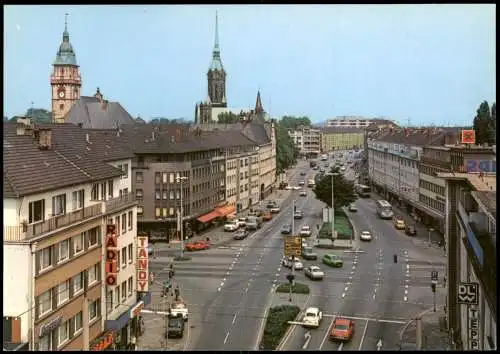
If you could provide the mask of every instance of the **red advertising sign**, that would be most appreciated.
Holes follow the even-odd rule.
[[[106,263],[105,267],[106,275],[106,284],[109,286],[113,286],[117,285],[117,274],[118,266],[117,268],[118,252],[117,246],[116,227],[114,224],[108,224],[106,227],[107,232],[106,237]]]
[[[464,144],[475,144],[475,131],[473,130],[461,130],[461,143]]]

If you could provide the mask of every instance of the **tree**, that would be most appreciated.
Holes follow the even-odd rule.
[[[474,119],[473,123],[473,127],[475,131],[476,139],[476,144],[481,145],[486,143],[493,144],[495,139],[495,131],[496,123],[492,119],[492,115],[487,101],[483,101],[478,108],[477,113]],[[495,117],[496,115],[496,106],[495,108]]]
[[[297,129],[301,126],[311,126],[311,122],[309,118],[310,117],[304,116],[300,117],[290,116],[283,116],[280,122],[286,129],[296,130]]]
[[[218,115],[218,123],[225,124],[230,124],[237,123],[240,119],[239,115],[235,114],[231,112],[223,112]]]
[[[31,118],[34,122],[39,123],[51,123],[52,121],[52,112],[42,108],[29,108],[26,113],[26,116]]]
[[[354,182],[345,179],[342,173],[340,173],[339,168],[333,167],[330,171],[330,173],[334,173],[334,176],[326,174],[322,177],[321,177],[313,190],[317,199],[325,203],[330,207],[332,202],[332,178],[333,178],[334,200],[335,202],[334,209],[337,210],[354,202],[357,198],[354,187]]]
[[[494,142],[496,145],[496,102],[494,102],[491,107],[491,129],[493,132],[493,136]]]
[[[276,133],[276,173],[280,174],[288,168],[296,163],[299,152],[292,139],[288,134],[288,130],[284,128],[280,122],[275,125]]]

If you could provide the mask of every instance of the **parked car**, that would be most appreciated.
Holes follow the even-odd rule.
[[[317,266],[310,266],[305,269],[305,275],[312,280],[322,280],[324,276],[324,272]]]
[[[370,232],[368,231],[361,231],[360,236],[360,240],[363,241],[370,241],[372,240],[372,236]]]
[[[396,229],[403,230],[406,228],[406,224],[404,219],[402,217],[398,216],[393,219],[394,226]]]
[[[417,234],[417,230],[415,225],[411,224],[407,225],[406,224],[405,232],[407,235],[412,236],[416,236]]]
[[[280,211],[280,206],[276,204],[275,204],[270,208],[270,212],[273,213],[279,213]]]
[[[236,240],[242,240],[246,238],[249,234],[248,230],[242,229],[240,229],[234,233],[233,238]]]
[[[264,221],[268,221],[272,220],[272,216],[273,217],[270,211],[264,211],[264,213],[262,215],[262,220]]]
[[[261,217],[253,216],[249,216],[248,218],[247,216],[246,229],[249,230],[255,230],[253,231],[260,229],[262,224],[262,220]]]
[[[281,234],[290,234],[292,231],[292,226],[289,224],[284,224],[283,226],[282,224],[281,230]]]
[[[340,317],[337,317],[334,321],[330,334],[330,339],[336,341],[349,341],[353,337],[354,333],[355,326],[353,320]]]
[[[306,174],[306,172],[302,171],[301,173],[300,171],[300,176],[305,176]]]
[[[343,261],[337,255],[331,254],[325,254],[323,257],[322,262],[327,265],[329,266],[336,267],[338,268],[343,267]]]
[[[304,245],[303,243],[301,252],[302,258],[303,258],[307,260],[317,260],[317,254],[314,252],[312,247],[307,245],[307,243]]]
[[[283,266],[288,268],[292,268],[292,264],[294,264],[294,269],[297,270],[301,270],[303,269],[303,265],[300,260],[296,256],[292,262],[292,257],[289,257],[282,260],[284,261],[282,262]]]
[[[299,196],[304,197],[308,196],[307,195],[307,194],[306,190],[301,190],[299,194]]]
[[[301,180],[300,182],[299,180],[299,186],[301,186],[301,187],[305,185],[305,181]]]
[[[355,204],[353,203],[352,202],[349,206],[348,210],[351,212],[357,212],[358,210]]]
[[[294,219],[302,219],[303,217],[303,212],[300,210],[296,210],[294,213]]]
[[[241,217],[237,219],[237,220],[239,227],[245,227],[246,225],[247,218],[245,217]]]
[[[304,318],[303,316],[302,322],[304,327],[309,327],[318,328],[320,325],[322,318],[322,312],[316,307],[310,307],[305,310]]]
[[[314,170],[318,170],[319,168],[317,165],[313,166],[312,170],[313,169]]]
[[[168,319],[168,326],[166,336],[169,338],[182,338],[184,333],[185,326],[185,322],[181,314],[180,316],[174,317],[169,316]]]
[[[233,220],[225,223],[224,227],[224,231],[232,232],[237,230],[239,228],[239,224],[237,220]]]
[[[299,234],[301,237],[310,237],[311,235],[311,230],[309,226],[307,225],[305,225],[300,229]]]

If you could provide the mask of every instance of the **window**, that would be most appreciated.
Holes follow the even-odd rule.
[[[97,318],[99,311],[100,303],[100,299],[97,299],[96,301],[89,303],[89,307],[88,311],[89,315],[89,321],[91,321],[96,318]]]
[[[128,213],[128,227],[130,231],[133,227],[133,213],[134,212],[130,211]]]
[[[83,290],[83,272],[80,272],[72,278],[73,293],[73,297],[81,291]]]
[[[169,183],[174,183],[174,174],[172,173],[170,173],[168,177],[169,177]]]
[[[170,216],[173,216],[175,212],[174,213],[174,208],[170,208],[169,211]]]
[[[122,252],[121,258],[122,266],[123,267],[125,267],[127,263],[127,259],[126,255],[127,251],[126,247],[123,247],[121,252]]]
[[[52,198],[52,215],[55,216],[61,215],[65,214],[66,210],[66,196],[65,194],[61,194],[56,196]]]
[[[143,173],[142,171],[137,171],[136,174],[136,182],[143,182],[144,178]]]
[[[174,198],[174,191],[172,190],[169,191],[169,196],[172,201]]]
[[[115,289],[115,308],[119,306],[120,302],[120,288],[118,285]]]
[[[97,281],[99,277],[99,263],[95,265],[88,269],[88,284],[89,286]]]
[[[77,210],[83,208],[84,202],[84,189],[80,189],[82,190],[74,191],[72,193],[72,210]]]
[[[110,290],[107,292],[106,303],[106,308],[108,315],[113,309],[113,292],[114,291]]]
[[[63,303],[69,299],[69,294],[70,282],[71,281],[67,280],[62,283],[58,285],[57,290],[57,304],[59,305]]]
[[[127,296],[127,290],[126,288],[127,284],[125,280],[124,282],[122,282],[121,288],[122,302],[124,302],[126,300]]]
[[[161,208],[155,208],[155,216],[158,218],[162,217],[161,216]]]
[[[108,195],[109,199],[113,198],[114,195],[113,180],[108,180]]]
[[[180,179],[180,173],[176,173],[176,181]]]
[[[160,184],[161,182],[161,174],[160,172],[156,172],[155,175],[155,184]]]
[[[162,190],[162,198],[163,200],[167,200],[168,198],[168,191],[166,190]]]
[[[130,244],[128,246],[128,261],[130,264],[133,263],[133,246],[134,245]]]
[[[38,350],[41,351],[51,351],[53,346],[52,343],[52,332],[51,332],[49,333],[48,333],[42,337],[39,338],[38,345]]]
[[[129,277],[128,282],[128,295],[131,296],[133,292],[133,278],[131,277]]]
[[[180,199],[181,193],[180,195],[180,190],[176,190],[176,199]]]
[[[84,238],[83,234],[79,234],[81,235],[75,236],[73,238],[73,247],[74,255],[76,255],[83,251],[84,249]]]
[[[98,232],[99,234],[99,228],[97,227],[91,229],[86,231],[87,236],[88,240],[88,248],[90,248],[96,246],[99,242],[99,237]]]
[[[100,192],[101,192],[100,196],[101,196],[100,200],[106,200],[106,188],[107,184],[106,182],[102,182],[101,184],[100,182]]]
[[[43,293],[38,297],[39,305],[38,303],[39,309],[39,317],[40,317],[49,312],[52,310],[52,303],[53,305],[52,296],[52,289],[49,289]]]
[[[92,186],[91,195],[91,200],[98,200],[98,183],[94,183]]]
[[[156,189],[155,192],[155,198],[156,200],[160,200],[161,198],[161,193],[159,189]]]
[[[58,247],[59,245],[59,251],[58,262],[61,262],[69,258],[69,240],[65,240],[60,242],[59,241]]]
[[[43,270],[48,268],[52,266],[52,250],[54,246],[50,246],[46,248],[45,248],[40,251],[39,252],[39,266],[40,270]]]
[[[122,214],[122,223],[121,221],[122,232],[126,232],[127,226],[127,214]]]
[[[124,164],[122,167],[122,170],[124,174],[122,175],[122,179],[127,179],[128,177],[128,169],[129,165],[128,164]]]
[[[74,328],[73,329],[73,333],[76,334],[83,328],[83,314],[81,310],[80,312],[76,314],[74,318],[73,323]]]
[[[60,325],[57,331],[57,335],[58,339],[57,341],[59,347],[60,346],[66,342],[69,338],[69,321],[66,321]]]
[[[41,200],[40,200],[29,203],[29,224],[31,224],[37,222],[43,221],[44,219],[45,210],[44,209],[45,205],[45,200],[43,199]]]
[[[143,214],[143,208],[142,206],[138,206],[137,209],[137,214],[138,216],[142,216]]]
[[[138,199],[142,199],[143,197],[143,190],[141,189],[136,189],[136,198]]]

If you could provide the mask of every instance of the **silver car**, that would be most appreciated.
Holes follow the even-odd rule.
[[[312,280],[322,280],[324,277],[324,272],[317,266],[310,266],[305,269],[305,275]]]

